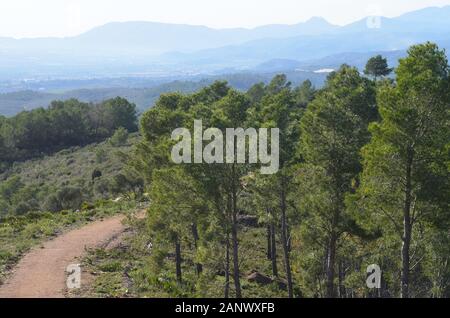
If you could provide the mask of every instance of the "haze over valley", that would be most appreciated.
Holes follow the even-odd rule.
[[[368,58],[377,54],[387,57],[389,64],[394,66],[410,45],[427,41],[433,41],[443,48],[450,48],[450,6],[428,8],[403,14],[395,18],[367,17],[343,26],[334,25],[319,17],[314,17],[305,22],[292,25],[267,25],[251,29],[241,28],[217,29],[201,26],[146,22],[112,22],[76,36],[64,38],[31,38],[17,39],[4,37],[0,39],[0,113],[11,116],[21,110],[45,105],[52,98],[78,97],[87,101],[96,101],[109,96],[108,89],[114,88],[138,104],[141,109],[150,106],[153,99],[141,96],[146,94],[145,89],[165,91],[163,85],[181,86],[179,81],[186,82],[186,91],[217,79],[233,79],[237,88],[243,89],[260,80],[266,82],[277,72],[289,73],[289,78],[296,83],[309,77],[319,88],[329,72],[346,63],[362,69]]]

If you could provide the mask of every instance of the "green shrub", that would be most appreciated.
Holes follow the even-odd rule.
[[[112,262],[107,262],[99,266],[99,269],[104,272],[119,272],[122,270],[122,266],[120,262],[116,261],[110,261]]]
[[[28,203],[22,202],[18,204],[15,209],[15,213],[18,215],[22,215],[27,213],[28,212],[32,209],[30,205]]]
[[[47,199],[44,205],[45,210],[47,210],[53,212],[57,212],[62,210],[62,207],[59,199],[57,195],[58,194],[51,194]]]
[[[109,179],[108,179],[103,178],[96,181],[94,186],[94,190],[97,195],[102,198],[107,198],[108,196],[109,191],[110,187],[110,183]]]
[[[119,127],[115,132],[113,135],[109,140],[110,144],[115,147],[117,147],[122,146],[126,144],[128,140],[128,132],[125,128],[121,127]]]
[[[95,151],[96,159],[96,163],[100,164],[101,163],[105,162],[107,160],[108,154],[106,150],[102,147],[100,147]]]
[[[62,208],[65,209],[73,210],[78,209],[81,207],[82,201],[83,196],[82,191],[79,187],[66,187],[58,191],[58,198],[60,201]]]
[[[95,205],[91,203],[87,202],[83,202],[82,207],[81,205],[81,210],[86,211],[95,209]]]

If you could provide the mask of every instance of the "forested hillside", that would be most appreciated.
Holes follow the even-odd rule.
[[[220,296],[239,297],[254,295],[252,284],[270,285],[286,297],[450,297],[450,258],[449,171],[450,156],[449,69],[446,54],[433,44],[427,43],[411,47],[406,58],[400,60],[394,80],[382,77],[390,72],[382,57],[376,57],[368,63],[365,78],[353,67],[345,65],[329,76],[323,89],[315,90],[308,81],[294,88],[283,75],[276,76],[269,85],[258,84],[243,94],[220,81],[192,95],[165,94],[141,117],[141,129],[144,139],[129,156],[129,162],[146,182],[151,201],[145,233],[151,240],[153,248],[149,260],[153,265],[137,265],[139,283],[137,290],[148,294],[149,287],[175,296],[218,295],[217,289],[221,288]],[[193,119],[202,119],[204,127],[216,127],[224,131],[225,127],[278,127],[280,131],[280,171],[273,175],[261,175],[258,164],[173,164],[170,158],[171,132],[178,127],[193,128]],[[371,264],[379,264],[383,274],[380,289],[371,290],[366,287],[366,267]],[[248,253],[248,246],[253,243],[253,250],[265,251],[266,262]],[[248,226],[266,230],[256,234]],[[248,238],[249,232],[258,237],[256,241]],[[257,266],[263,262],[271,267]],[[253,217],[257,224],[249,222]]]
[[[42,108],[27,112],[23,112],[14,117],[0,119],[0,216],[9,215],[22,215],[28,212],[47,211],[76,210],[81,208],[83,203],[88,204],[143,187],[140,181],[125,175],[123,162],[119,153],[129,151],[139,138],[136,134],[137,128],[136,106],[121,98],[115,98],[95,105],[80,102],[76,100],[54,101],[47,110]]]
[[[40,108],[30,111],[24,111],[11,118],[0,117],[0,171],[14,162],[24,160],[73,146],[81,146],[89,143],[101,141],[110,136],[120,127],[132,132],[137,131],[137,113],[135,105],[122,98],[118,97],[98,104],[83,103],[73,99],[65,101],[53,101],[48,108]]]
[[[133,222],[128,242],[113,249],[92,251],[84,260],[85,265],[96,276],[88,294],[96,296],[197,297],[325,297],[355,298],[360,297],[450,297],[450,69],[445,51],[430,42],[410,47],[393,74],[382,55],[371,58],[363,75],[356,67],[344,65],[328,76],[324,86],[319,88],[307,81],[295,86],[285,75],[277,75],[268,83],[255,84],[245,91],[235,89],[226,82],[217,81],[193,93],[186,94],[175,92],[164,94],[139,119],[140,132],[127,136],[138,129],[135,105],[120,97],[92,105],[77,101],[53,102],[49,108],[23,112],[12,118],[0,118],[0,153],[4,171],[0,178],[0,212],[11,217],[79,209],[83,213],[105,199],[121,195],[133,200],[148,198],[149,206],[145,220]],[[217,128],[225,134],[227,128],[276,128],[280,130],[279,171],[271,175],[261,174],[261,163],[217,163],[175,164],[171,157],[173,130],[184,127],[194,134],[194,120],[202,119],[204,129]],[[369,289],[366,284],[367,266],[377,264],[382,272],[380,289]]]

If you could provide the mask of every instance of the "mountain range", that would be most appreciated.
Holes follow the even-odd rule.
[[[0,75],[0,79],[41,75],[54,78],[63,76],[76,77],[82,75],[95,77],[136,74],[154,76],[171,74],[178,72],[185,74],[209,73],[233,69],[250,69],[270,60],[277,59],[287,59],[301,61],[324,58],[335,54],[363,53],[381,51],[403,51],[410,45],[428,40],[437,42],[441,47],[450,48],[450,6],[428,8],[412,12],[393,18],[378,17],[366,18],[344,26],[332,25],[322,18],[316,17],[302,23],[291,25],[268,25],[250,29],[241,28],[225,29],[216,29],[200,26],[146,22],[124,22],[110,23],[93,29],[78,36],[65,38],[45,38],[23,39],[0,38],[0,66],[3,70]]]
[[[380,17],[368,17],[344,26],[334,25],[319,17],[312,18],[305,22],[292,25],[268,25],[250,29],[241,28],[217,29],[200,26],[147,22],[114,22],[93,29],[78,36],[63,38],[40,38],[26,39],[0,38],[0,113],[14,114],[19,109],[43,106],[51,97],[75,97],[90,101],[109,96],[119,89],[123,89],[125,95],[144,108],[156,97],[156,93],[165,89],[155,89],[155,93],[147,94],[146,89],[178,81],[198,83],[203,80],[238,78],[237,87],[247,87],[257,80],[267,81],[271,75],[280,72],[290,73],[290,78],[299,79],[311,78],[316,85],[320,86],[328,72],[346,63],[362,69],[369,58],[377,54],[387,57],[389,64],[394,67],[410,45],[427,41],[434,41],[442,48],[450,49],[450,6],[427,8],[392,18]],[[19,94],[3,95],[12,91]],[[188,84],[189,88],[199,84]],[[87,92],[79,89],[92,90]]]
[[[22,39],[0,38],[0,46],[3,50],[28,50],[36,52],[41,51],[57,53],[58,52],[74,52],[87,55],[93,54],[120,55],[125,54],[144,55],[154,55],[172,51],[190,52],[229,45],[235,45],[263,38],[285,38],[302,35],[317,35],[330,32],[338,28],[321,18],[315,17],[305,22],[293,25],[268,25],[250,29],[241,28],[217,29],[201,26],[147,22],[138,21],[134,22],[113,22],[93,29],[78,36],[63,38],[46,38]],[[86,48],[92,52],[85,52]]]
[[[386,18],[382,17],[366,18],[351,24],[341,27],[331,27],[326,31],[313,35],[304,34],[293,37],[281,38],[267,38],[251,41],[238,45],[232,45],[204,50],[195,53],[179,54],[175,57],[193,63],[200,63],[204,61],[211,63],[222,63],[228,61],[224,66],[237,65],[244,66],[272,59],[292,59],[300,61],[323,58],[333,55],[347,53],[363,53],[381,51],[389,52],[406,50],[411,45],[427,41],[434,41],[444,48],[450,48],[450,39],[448,35],[450,31],[450,6],[440,8],[429,8],[405,14],[396,18]]]

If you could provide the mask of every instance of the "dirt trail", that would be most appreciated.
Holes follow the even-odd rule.
[[[83,256],[86,248],[90,248],[107,244],[109,240],[117,236],[127,228],[121,223],[125,216],[117,216],[101,221],[97,221],[72,231],[66,233],[33,249],[22,258],[14,270],[11,276],[4,285],[0,286],[0,298],[60,298],[64,297],[63,292],[66,286],[66,269],[69,264],[77,263],[75,259]]]

